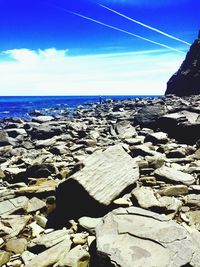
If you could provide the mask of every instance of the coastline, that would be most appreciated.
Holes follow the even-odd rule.
[[[72,114],[75,109],[80,105],[90,105],[98,103],[100,98],[102,101],[106,101],[107,99],[111,99],[115,101],[126,99],[133,99],[139,97],[158,97],[156,96],[137,96],[132,95],[128,96],[124,95],[103,95],[101,96],[97,95],[91,96],[86,96],[0,96],[0,118],[6,118],[19,117],[27,119],[31,119],[35,110],[40,110],[40,113],[44,115],[60,115],[69,113]]]
[[[139,98],[115,101],[109,100],[98,103],[91,103],[88,109],[86,105],[78,106],[72,116],[64,115],[45,115],[39,111],[28,119],[19,118],[2,120],[0,135],[0,183],[1,229],[3,233],[1,237],[1,265],[18,261],[19,266],[37,267],[46,266],[64,266],[61,262],[67,262],[72,254],[77,263],[83,262],[87,267],[89,260],[92,267],[110,267],[114,261],[120,266],[130,267],[143,265],[152,266],[182,266],[188,264],[198,267],[200,246],[194,241],[199,239],[199,211],[200,131],[200,96],[180,97],[170,95],[153,98]],[[135,257],[129,261],[130,250]],[[131,249],[132,244],[137,244],[137,250]],[[119,245],[120,239],[125,246]]]

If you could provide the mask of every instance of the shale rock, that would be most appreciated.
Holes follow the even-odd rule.
[[[136,267],[147,266],[152,267],[157,266],[162,267],[172,266],[181,267],[193,261],[195,253],[199,253],[199,248],[192,237],[185,228],[173,221],[168,221],[167,217],[152,212],[148,212],[142,209],[130,207],[132,208],[115,210],[104,217],[96,229],[98,258],[96,266],[105,266]],[[198,266],[198,261],[197,261],[190,266]],[[103,262],[107,261],[106,266]]]
[[[162,180],[174,183],[181,183],[187,185],[193,184],[195,181],[194,177],[192,175],[185,173],[184,173],[173,168],[165,167],[167,166],[162,166],[162,167],[156,170],[155,172],[155,176]]]
[[[41,266],[39,267],[53,266],[58,262],[63,255],[65,253],[70,251],[71,245],[71,240],[67,236],[65,240],[50,248],[39,254],[30,261],[26,266],[27,267],[36,267]]]
[[[82,169],[77,172],[64,182],[59,184],[56,194],[57,198],[57,210],[61,214],[74,218],[84,216],[101,216],[101,212],[104,213],[107,208],[112,202],[115,199],[128,187],[133,185],[139,179],[139,171],[138,166],[133,158],[123,149],[121,145],[116,145],[110,147],[103,151],[101,150],[95,152],[86,158],[86,159],[82,164]]]

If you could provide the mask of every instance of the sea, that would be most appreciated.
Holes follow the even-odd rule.
[[[0,96],[0,119],[7,119],[15,117],[25,118],[29,118],[34,115],[35,111],[41,111],[42,114],[49,115],[69,114],[73,114],[73,112],[78,106],[83,105],[88,107],[92,104],[99,102],[100,98],[99,96]],[[110,96],[101,96],[102,103],[103,102],[109,99],[114,101],[121,100],[140,98],[155,97],[159,97],[157,96],[148,95],[144,96],[136,95],[130,96],[132,95],[126,96],[114,96],[108,95]]]

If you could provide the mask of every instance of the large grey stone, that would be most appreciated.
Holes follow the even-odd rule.
[[[132,208],[115,210],[104,217],[96,229],[97,243],[97,249],[99,257],[99,266],[103,267],[107,266],[128,267],[139,267],[143,266],[154,267],[169,267],[167,266],[180,267],[189,264],[192,260],[194,254],[200,252],[199,248],[192,237],[184,227],[171,220],[167,220],[167,217],[160,215],[142,209],[130,207]],[[102,260],[102,252],[104,256],[103,260],[105,261],[105,255],[107,255],[107,265],[104,264]],[[190,265],[194,267],[199,265]]]
[[[103,209],[110,205],[114,199],[116,199],[124,189],[133,184],[139,179],[139,171],[138,166],[133,158],[123,149],[121,145],[116,145],[110,147],[103,151],[101,150],[95,152],[91,155],[87,157],[80,167],[81,169],[64,182],[59,184],[56,194],[57,204],[57,211],[60,215],[64,215],[64,214],[70,218],[85,216],[102,216],[98,213],[101,208]]]

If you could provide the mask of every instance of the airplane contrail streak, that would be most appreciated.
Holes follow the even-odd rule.
[[[100,6],[114,13],[115,13],[120,16],[126,18],[126,19],[138,24],[144,27],[159,33],[165,36],[180,42],[190,46],[191,44],[183,40],[171,35],[160,30],[143,23],[137,20],[131,18],[123,14],[104,5],[100,4],[97,4]]]
[[[148,39],[139,35],[134,34],[131,32],[126,31],[122,29],[116,27],[102,22],[86,16],[82,15],[78,13],[67,10],[65,10],[65,11],[80,17],[93,22],[101,25],[115,30],[135,37],[143,40],[160,46],[171,50],[174,51],[185,54],[183,51],[179,50],[174,48],[158,42]]]
[[[55,5],[50,5],[53,7],[61,10],[66,12],[77,16],[82,18],[93,22],[98,24],[112,29],[118,31],[135,37],[143,40],[160,46],[176,52],[186,54],[183,51],[179,50],[164,44],[148,39],[139,35],[134,34],[131,32],[126,31],[122,29],[102,22],[81,14],[71,11],[59,6]]]

